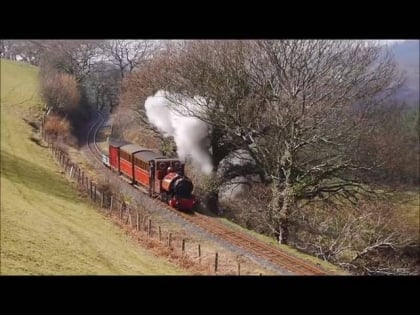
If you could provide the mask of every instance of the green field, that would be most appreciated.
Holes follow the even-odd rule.
[[[86,202],[62,175],[47,149],[30,140],[32,128],[21,118],[25,115],[37,113],[42,104],[38,94],[37,77],[38,69],[23,63],[1,60],[1,259],[0,274],[78,275],[83,274],[130,274],[135,275],[154,274],[165,275],[186,273],[175,266],[153,255],[140,247],[117,227],[99,213]]]

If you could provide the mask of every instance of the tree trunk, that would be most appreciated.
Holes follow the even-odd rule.
[[[274,232],[274,236],[278,239],[279,244],[288,244],[289,230],[289,219],[291,207],[294,201],[293,191],[290,184],[283,188],[284,189],[280,188],[280,181],[275,184],[272,191],[271,210],[272,214],[271,214],[274,225],[277,226]]]
[[[284,187],[280,197],[279,192],[277,192],[278,198],[278,202],[281,202],[281,207],[279,203],[278,208],[280,209],[279,214],[279,244],[288,244],[289,234],[289,218],[291,210],[291,206],[294,204],[295,200],[292,184],[292,179],[291,175],[293,162],[293,158],[291,153],[289,149],[286,149],[282,158],[281,165],[281,169],[278,173],[278,185],[280,184],[281,172],[284,176]]]
[[[214,191],[210,192],[209,192],[206,199],[206,205],[209,210],[218,215],[221,215],[220,209],[218,201],[218,192]]]
[[[219,165],[222,160],[228,155],[229,151],[224,147],[218,144],[218,140],[221,136],[221,131],[215,128],[212,132],[210,140],[211,140],[210,144],[212,149],[212,161],[214,174],[211,176],[218,176],[214,173],[216,173]],[[223,215],[222,210],[219,205],[218,197],[219,191],[219,187],[216,191],[212,191],[208,194],[206,202],[207,207],[213,212],[219,215]]]
[[[294,201],[293,192],[293,191],[290,184],[286,182],[286,186],[283,192],[283,200],[281,209],[279,215],[280,213],[279,232],[279,243],[282,244],[288,244],[289,230],[289,219],[291,207]]]

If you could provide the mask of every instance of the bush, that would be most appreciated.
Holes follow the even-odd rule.
[[[55,140],[59,142],[63,142],[71,145],[75,145],[76,140],[71,133],[71,127],[69,121],[66,119],[56,115],[51,116],[47,116],[45,122],[44,127],[44,131],[47,136],[51,137]]]
[[[75,109],[79,104],[80,98],[80,94],[77,83],[74,77],[70,75],[66,74],[50,72],[51,73],[43,73],[41,76],[41,93],[44,100],[46,104],[48,111],[57,112],[55,113],[64,112],[68,112]]]

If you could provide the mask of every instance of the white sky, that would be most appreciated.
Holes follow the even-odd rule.
[[[381,43],[388,44],[393,44],[397,42],[402,42],[406,40],[402,40],[398,39],[400,40],[380,40]]]

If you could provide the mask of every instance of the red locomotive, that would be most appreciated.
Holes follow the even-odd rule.
[[[109,140],[109,156],[102,155],[103,163],[112,170],[117,172],[129,180],[131,184],[138,186],[148,193],[151,197],[160,199],[177,209],[191,211],[197,203],[197,201],[192,193],[193,189],[193,185],[190,179],[184,175],[184,164],[177,159],[165,157],[146,148],[124,141]]]

